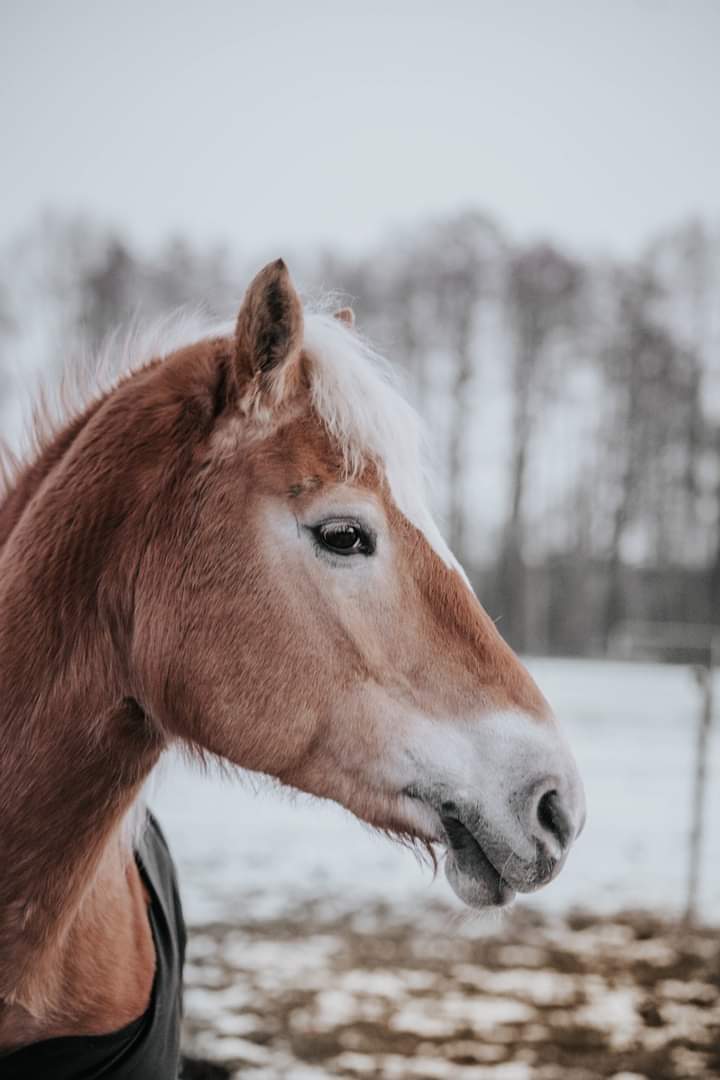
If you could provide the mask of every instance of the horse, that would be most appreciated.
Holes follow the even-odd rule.
[[[161,958],[158,927],[149,917],[159,885],[148,870],[148,843],[165,867],[162,836],[143,806],[145,782],[168,747],[184,746],[340,804],[360,819],[397,837],[444,850],[446,875],[458,898],[473,908],[498,908],[555,878],[584,822],[584,794],[575,761],[546,699],[486,613],[428,510],[421,426],[386,363],[356,330],[351,309],[326,314],[306,310],[282,259],[262,268],[245,293],[233,328],[158,355],[133,369],[46,437],[32,459],[15,467],[0,505],[0,1043],[3,1067],[35,1046],[77,1047],[138,1025],[152,1009]],[[183,928],[165,904],[163,928],[172,938]],[[176,1048],[153,1076],[176,1076]]]

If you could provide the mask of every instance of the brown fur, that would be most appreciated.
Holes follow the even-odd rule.
[[[382,606],[369,614],[353,604],[329,620],[313,582],[283,576],[267,515],[273,507],[292,505],[299,516],[343,480],[343,455],[309,407],[301,307],[280,262],[256,278],[241,309],[235,338],[203,342],[141,370],[72,421],[19,476],[0,509],[0,1049],[52,1034],[111,1031],[144,1010],[154,975],[152,943],[137,871],[121,841],[121,824],[167,743],[179,739],[305,790],[337,799],[360,816],[384,828],[409,831],[395,792],[376,767],[389,733],[372,713],[372,686],[385,687],[400,704],[452,722],[481,707],[519,708],[543,718],[545,701],[470,592],[396,508],[379,468],[370,461],[353,486],[381,505],[393,540],[395,576]],[[370,688],[367,700],[356,696],[357,687]]]

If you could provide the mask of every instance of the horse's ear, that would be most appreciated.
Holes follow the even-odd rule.
[[[239,378],[278,371],[294,361],[300,356],[303,339],[303,313],[301,301],[291,281],[286,264],[281,258],[264,267],[252,281],[245,295],[238,315],[235,334],[236,360]]]
[[[355,323],[355,315],[353,309],[350,307],[344,307],[334,312],[334,317],[345,324],[350,328],[353,328]]]

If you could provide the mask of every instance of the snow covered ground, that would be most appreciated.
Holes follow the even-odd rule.
[[[688,668],[642,664],[542,659],[527,663],[564,724],[585,780],[589,813],[587,826],[559,879],[540,893],[521,899],[519,903],[546,911],[562,911],[577,905],[605,911],[640,905],[662,913],[676,913],[685,904],[691,789],[699,695],[692,673]],[[251,782],[206,775],[172,759],[163,770],[150,801],[165,828],[179,864],[186,909],[190,922],[275,917],[311,901],[321,910],[351,910],[382,900],[401,909],[441,901],[458,906],[441,872],[436,880],[409,852],[373,833],[335,805],[282,793],[262,783],[256,793]],[[720,721],[716,721],[711,740],[706,840],[703,856],[701,909],[706,918],[720,922]]]
[[[186,982],[185,1052],[221,1065],[234,1080],[538,1080],[720,1080],[720,986],[718,979],[720,944],[715,926],[679,933],[676,924],[647,914],[547,916],[520,906],[492,927],[478,920],[458,926],[443,907],[409,912],[373,907],[338,918],[318,919],[311,905],[295,919],[209,925],[190,934]],[[212,1080],[220,1073],[203,1071],[194,1080]]]

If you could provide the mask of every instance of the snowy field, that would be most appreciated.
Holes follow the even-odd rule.
[[[565,726],[586,783],[589,822],[559,879],[540,893],[520,899],[519,904],[539,913],[561,913],[576,907],[608,912],[639,906],[667,916],[680,912],[685,901],[692,774],[699,696],[691,670],[679,667],[588,661],[530,660],[528,665]],[[268,785],[207,776],[175,760],[165,766],[150,800],[167,833],[179,865],[186,912],[190,923],[280,918],[312,902],[320,913],[350,912],[381,901],[399,913],[440,903],[460,908],[440,872],[437,879],[407,851],[376,834],[330,803],[282,794]],[[701,912],[708,921],[720,921],[720,722],[716,722],[711,739],[706,841],[703,854]]]
[[[297,918],[207,926],[190,934],[186,984],[185,1052],[214,1065],[184,1075],[191,1080],[376,1080],[720,1080],[720,944],[715,927],[678,933],[677,925],[645,914],[550,916],[519,907],[492,928],[477,921],[458,926],[443,907],[403,916],[378,906],[338,918],[319,917],[310,904]]]

